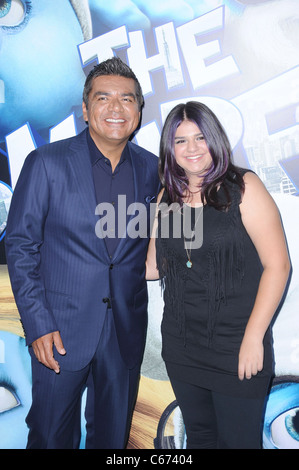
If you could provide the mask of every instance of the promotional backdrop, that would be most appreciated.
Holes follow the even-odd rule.
[[[234,163],[254,170],[263,181],[279,207],[286,234],[292,265],[292,274],[285,297],[274,323],[275,378],[267,405],[263,436],[263,447],[280,449],[299,448],[299,249],[298,245],[299,183],[299,55],[299,0],[289,0],[111,0],[107,2],[102,0],[7,0],[0,3],[0,320],[0,449],[25,448],[27,432],[25,421],[30,405],[31,382],[29,357],[8,277],[4,247],[6,221],[12,194],[23,162],[29,152],[40,145],[77,134],[85,127],[81,112],[82,91],[86,75],[96,63],[116,55],[129,64],[139,78],[145,97],[142,125],[135,139],[138,144],[158,155],[160,133],[166,115],[179,102],[197,100],[206,104],[215,112],[227,131],[234,153]],[[149,298],[149,326],[140,387],[128,448],[142,449],[183,448],[185,444],[184,426],[160,354],[161,348],[160,327],[163,305],[159,281],[148,282]],[[84,405],[82,411],[82,448],[84,444]]]

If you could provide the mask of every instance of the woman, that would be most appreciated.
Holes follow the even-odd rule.
[[[230,143],[216,116],[203,104],[196,102],[177,105],[168,115],[161,136],[159,168],[163,189],[159,196],[160,207],[169,206],[169,212],[159,211],[156,219],[157,235],[151,239],[147,258],[147,279],[164,279],[164,311],[162,325],[162,354],[174,392],[181,410],[186,430],[188,448],[260,448],[262,419],[265,400],[273,371],[271,321],[283,295],[290,269],[289,257],[278,211],[273,200],[259,179],[253,172],[238,168],[232,163]],[[187,209],[191,212],[193,222],[192,235],[199,231],[195,224],[202,224],[203,242],[201,247],[193,248],[191,235],[188,241],[183,228],[181,237],[174,236],[176,208],[179,204],[182,220]],[[160,228],[167,219],[169,224],[169,236],[164,236]]]

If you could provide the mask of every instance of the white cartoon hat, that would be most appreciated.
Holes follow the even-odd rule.
[[[83,33],[84,41],[88,40],[92,38],[92,24],[89,6],[88,4],[88,0],[70,0],[70,2],[74,10],[80,24]]]

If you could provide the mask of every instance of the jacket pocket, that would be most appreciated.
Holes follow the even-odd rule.
[[[46,298],[52,310],[63,310],[67,309],[70,305],[70,298],[68,295],[58,292],[49,290],[45,290]]]
[[[148,300],[148,296],[147,285],[145,285],[134,297],[134,306],[135,310],[137,310],[141,307],[143,307],[147,304]]]

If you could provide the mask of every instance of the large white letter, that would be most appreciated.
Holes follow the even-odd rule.
[[[43,143],[45,143],[32,127],[28,123],[18,129],[7,136],[6,137],[6,142],[7,150],[9,157],[9,161],[11,181],[11,185],[12,189],[14,189],[22,167],[25,159],[28,154],[36,148]]]
[[[126,29],[125,25],[121,27],[107,33],[92,39],[89,41],[85,42],[78,46],[79,51],[81,59],[83,66],[96,59],[100,62],[107,59],[111,58],[114,54],[113,53],[113,49],[120,48],[124,47],[128,45],[128,38]]]
[[[168,89],[176,87],[184,83],[181,67],[176,38],[173,23],[168,23],[155,29],[155,33],[157,42],[157,46],[159,53],[151,57],[147,58],[143,36],[141,31],[131,32],[129,35],[131,45],[127,52],[130,65],[138,77],[142,87],[144,95],[146,95],[153,92],[150,75],[150,73],[160,69],[164,69]]]
[[[200,88],[205,85],[240,72],[232,56],[227,57],[216,61],[208,66],[205,60],[214,56],[218,56],[221,52],[218,40],[211,41],[197,46],[196,36],[217,30],[224,26],[224,8],[220,7],[188,23],[177,28],[177,33],[194,89]]]

